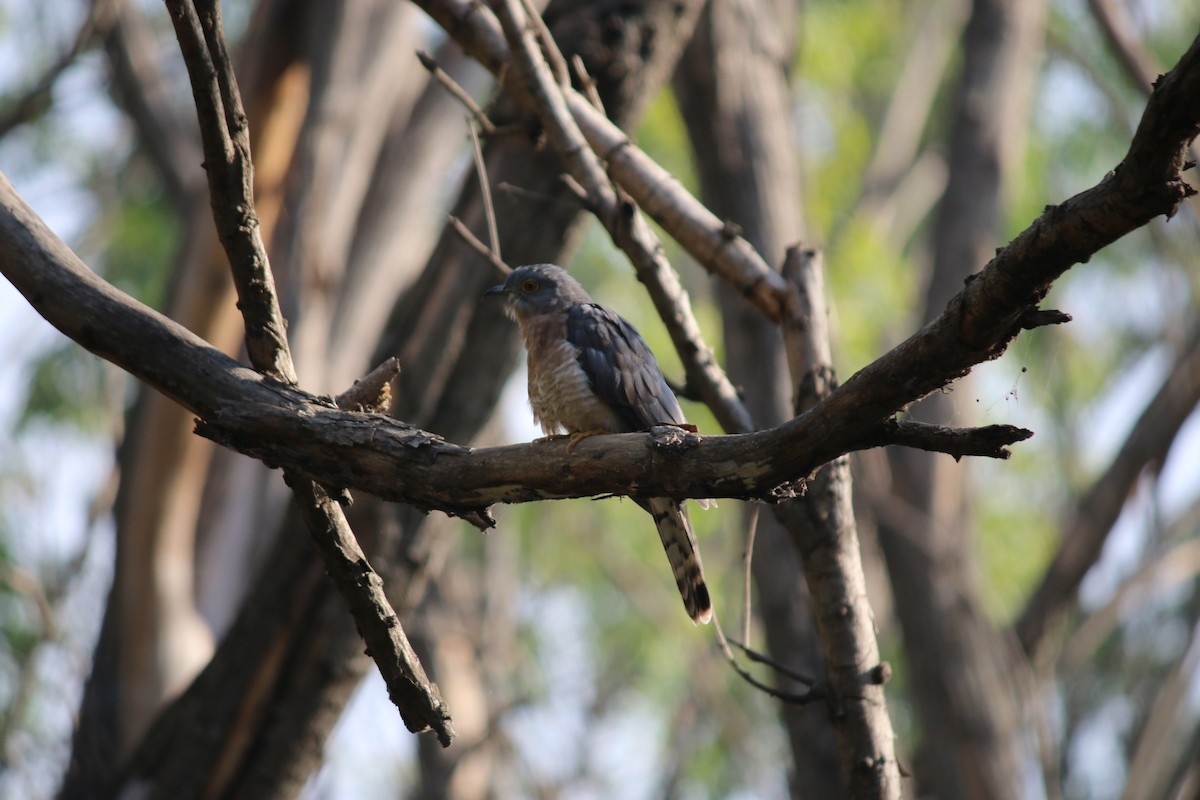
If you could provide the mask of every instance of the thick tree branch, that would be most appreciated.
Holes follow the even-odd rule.
[[[965,374],[973,364],[998,356],[1017,330],[1015,323],[1068,267],[1159,214],[1170,214],[1191,190],[1180,178],[1184,149],[1200,127],[1200,42],[1195,42],[1174,70],[1159,81],[1125,161],[1100,184],[1051,209],[1009,245],[952,301],[941,317],[861,371],[804,414],[774,429],[753,434],[707,438],[681,432],[592,437],[569,454],[556,442],[468,451],[383,417],[343,411],[245,369],[176,324],[117,291],[92,273],[34,214],[5,179],[0,184],[0,269],[46,319],[77,342],[159,389],[201,417],[207,432],[273,464],[286,465],[327,485],[351,487],[429,508],[478,511],[493,503],[609,493],[646,493],[678,497],[777,497],[789,494],[788,485],[851,448],[868,429],[882,423],[909,403]]]
[[[224,40],[219,1],[215,0],[166,0],[192,84],[201,131],[214,218],[221,241],[229,258],[245,324],[247,349],[254,367],[269,377],[294,386],[297,379],[253,200],[253,174],[246,117]],[[444,747],[453,739],[453,727],[436,685],[428,679],[383,591],[382,582],[368,563],[339,505],[310,477],[285,469],[285,476],[329,574],[346,601],[371,654],[408,729],[415,732],[433,729]]]
[[[902,791],[891,720],[888,714],[883,682],[890,669],[881,659],[875,635],[874,616],[868,600],[857,529],[852,503],[849,459],[839,459],[823,467],[811,481],[805,498],[779,506],[776,512],[785,523],[799,550],[824,656],[833,711],[831,718],[838,740],[842,771],[849,798],[901,798]],[[818,253],[794,247],[790,249],[783,270],[784,277],[798,289],[784,328],[797,412],[811,407],[831,392],[833,386],[823,267]]]
[[[1159,80],[1126,158],[1102,183],[1047,211],[975,276],[938,319],[862,370],[804,414],[770,431],[727,437],[673,436],[679,446],[669,446],[660,435],[632,434],[587,439],[569,456],[556,444],[539,444],[535,459],[526,445],[471,453],[447,445],[410,447],[413,431],[393,421],[350,415],[272,388],[190,334],[102,282],[48,231],[6,182],[0,188],[0,244],[9,255],[0,268],[52,324],[94,352],[129,370],[205,419],[207,432],[275,464],[287,464],[330,485],[356,488],[428,508],[478,511],[492,503],[599,494],[648,492],[673,497],[776,497],[790,493],[785,486],[851,449],[864,432],[888,420],[908,404],[966,374],[973,365],[998,356],[1020,329],[1019,321],[1067,268],[1156,216],[1172,214],[1180,201],[1194,191],[1180,176],[1187,145],[1200,128],[1200,38],[1173,71]],[[332,458],[327,445],[345,448]]]

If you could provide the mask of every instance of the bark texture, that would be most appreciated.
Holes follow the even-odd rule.
[[[739,226],[750,243],[770,261],[781,262],[784,249],[804,239],[804,221],[790,112],[789,70],[794,58],[792,27],[797,9],[794,2],[740,1],[709,4],[674,77],[676,93],[692,142],[703,202],[717,215]],[[765,513],[759,517],[753,566],[759,618],[764,627],[768,652],[774,659],[815,677],[825,674],[809,602],[801,588],[801,567],[783,520]],[[716,287],[731,379],[741,389],[754,422],[761,426],[777,425],[794,416],[781,332],[742,298]],[[811,709],[781,703],[780,713],[790,741],[792,761],[791,790],[796,797],[834,797],[843,795],[836,743],[826,719]],[[778,687],[785,691],[803,692],[799,684],[781,675]],[[747,508],[743,522],[750,526],[754,512]]]

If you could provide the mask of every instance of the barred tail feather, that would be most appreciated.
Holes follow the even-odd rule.
[[[638,503],[653,516],[687,612],[695,623],[708,623],[712,616],[712,607],[709,592],[705,582],[698,546],[685,511],[679,503],[669,498],[651,498]]]

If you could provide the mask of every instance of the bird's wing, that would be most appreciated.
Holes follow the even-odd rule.
[[[685,420],[677,399],[666,382],[649,347],[634,327],[618,315],[596,304],[582,304],[573,307],[567,315],[566,334],[568,341],[579,349],[579,361],[597,396],[612,407],[629,426],[630,430],[644,430],[654,425],[667,423],[682,424]]]

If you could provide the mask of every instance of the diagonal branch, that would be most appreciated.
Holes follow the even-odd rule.
[[[565,87],[562,93],[572,116],[593,150],[607,163],[608,172],[647,214],[666,229],[706,269],[724,279],[773,321],[781,320],[790,288],[734,227],[719,220],[682,187],[678,180],[638,149],[619,128],[583,94]],[[513,76],[512,57],[500,26],[491,12],[476,0],[414,0],[469,54],[496,76],[498,82],[528,108],[537,111],[530,96]]]
[[[166,0],[188,71],[199,120],[212,210],[221,243],[228,254],[246,330],[246,347],[252,364],[266,374],[295,385],[296,377],[286,338],[286,329],[275,292],[274,282],[253,201],[253,173],[246,117],[223,39],[219,4],[213,0],[199,0],[196,6],[189,0]]]
[[[170,102],[170,91],[156,62],[154,41],[139,10],[131,6],[129,0],[91,0],[95,4],[112,3],[115,16],[103,43],[118,101],[136,130],[139,143],[158,172],[168,196],[177,209],[184,209],[202,186],[203,179],[200,168],[202,157],[193,131],[186,129],[183,121]]]
[[[52,91],[59,78],[97,38],[105,35],[113,23],[113,0],[97,0],[90,7],[84,20],[77,31],[71,43],[59,56],[31,85],[23,90],[13,99],[7,101],[0,113],[0,138],[15,128],[34,120],[46,111],[52,100]]]
[[[253,167],[250,157],[248,125],[225,44],[218,0],[166,0],[193,88],[200,125],[214,218],[222,244],[228,254],[245,322],[247,350],[254,366],[264,374],[293,387],[297,379],[253,200]],[[301,513],[332,579],[345,599],[372,656],[407,727],[414,732],[433,729],[444,747],[453,739],[453,729],[436,685],[429,681],[383,590],[382,582],[367,561],[340,507],[317,482],[287,469],[283,475],[295,495]]]

